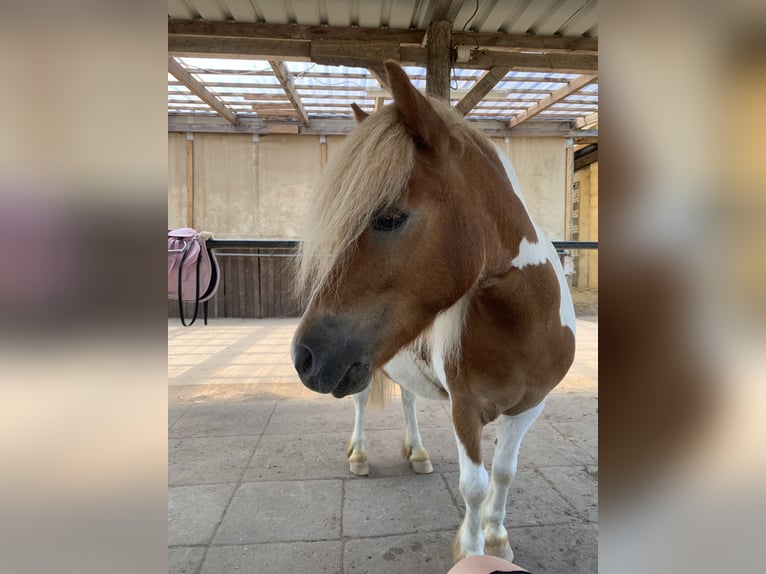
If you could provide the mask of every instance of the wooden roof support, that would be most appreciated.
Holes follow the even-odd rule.
[[[474,108],[478,102],[482,100],[506,75],[510,70],[510,68],[497,66],[492,68],[483,74],[481,78],[477,81],[468,93],[456,104],[454,109],[459,113],[464,116]]]
[[[588,74],[598,73],[598,55],[590,53],[586,54],[576,53],[530,53],[493,50],[489,49],[472,53],[471,59],[466,62],[460,62],[457,67],[468,69],[490,69],[496,66],[506,66],[516,71],[531,71],[538,72],[545,71],[565,73]],[[400,45],[400,62],[404,65],[422,65],[427,59],[426,49],[419,46]]]
[[[450,12],[453,8],[453,0],[439,0],[439,1],[435,8],[430,21],[449,20]]]
[[[269,60],[269,64],[293,106],[300,121],[305,126],[309,126],[309,121],[308,115],[305,110],[295,86],[294,80],[292,75],[284,62]]]
[[[217,37],[170,35],[168,39],[168,53],[172,56],[218,57],[275,60],[309,61],[329,65],[342,65],[350,67],[366,67],[389,58],[399,61],[403,65],[424,66],[428,60],[427,48],[410,44],[400,44],[394,41],[378,41],[372,42],[279,40],[259,38],[231,37]],[[471,59],[466,62],[460,62],[459,67],[469,69],[490,69],[496,66],[506,66],[517,71],[551,71],[582,74],[596,73],[598,69],[598,55],[594,53],[550,53],[541,51],[534,53],[487,49],[473,53]]]
[[[231,125],[237,125],[238,121],[236,113],[229,109],[224,103],[211,93],[184,68],[181,64],[172,57],[168,59],[168,71],[190,90],[194,94],[207,104],[227,120]]]
[[[566,85],[556,90],[549,96],[544,98],[524,112],[511,119],[508,124],[509,129],[515,127],[545,110],[574,93],[597,80],[598,75],[582,75],[573,79]]]
[[[598,123],[598,111],[577,119],[574,123],[574,128],[579,129],[587,127]]]
[[[426,91],[428,95],[441,99],[449,103],[450,93],[449,89],[451,58],[451,43],[452,23],[447,20],[439,20],[430,23],[427,30],[427,54]]]
[[[425,30],[329,26],[310,26],[306,25],[239,22],[223,22],[199,20],[181,20],[173,19],[168,21],[168,31],[169,39],[185,37],[191,37],[287,40],[308,42],[316,40],[326,41],[389,42],[420,45],[425,34]],[[598,54],[598,38],[526,34],[509,34],[501,32],[453,32],[461,45],[490,47],[513,50],[533,50],[550,52],[573,52]],[[460,3],[448,0],[441,0],[432,13],[432,21],[450,20],[450,14],[460,8]]]

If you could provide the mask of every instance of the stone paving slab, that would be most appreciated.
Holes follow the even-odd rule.
[[[549,422],[579,422],[596,423],[598,419],[598,399],[596,389],[592,391],[568,392],[554,392],[550,394],[546,402],[541,418]],[[597,427],[595,423],[590,426]]]
[[[169,487],[168,492],[168,546],[197,545],[209,543],[222,516],[234,488],[234,484],[219,484],[217,485],[201,485]]]
[[[274,403],[251,403],[228,405],[215,404],[211,405],[192,405],[176,422],[169,431],[169,437],[173,438],[186,437],[206,437],[259,435],[263,433],[267,423],[275,408]]]
[[[344,448],[351,433],[317,433],[308,435],[304,434],[289,434],[265,435],[261,438],[252,460],[243,477],[243,481],[288,480],[306,476],[306,469],[311,469],[311,479],[347,478],[350,473]]]
[[[205,547],[199,546],[193,547],[182,547],[170,548],[168,554],[168,574],[196,574],[202,561],[203,556],[205,552]]]
[[[245,483],[239,486],[222,520],[214,540],[215,544],[234,544],[293,541],[311,541],[339,538],[341,527],[342,480],[293,480],[281,482],[263,482]]]
[[[539,472],[561,496],[572,505],[580,515],[590,522],[597,522],[598,514],[597,468],[592,467],[575,467],[563,466],[561,467],[550,467],[540,468]]]
[[[260,574],[337,574],[341,572],[342,544],[340,540],[321,542],[299,542],[228,546],[216,546],[209,549],[201,570],[199,574],[221,574],[225,573]]]
[[[453,498],[442,477],[436,473],[431,475],[413,475],[405,480],[395,477],[346,481],[343,511],[343,535],[353,537],[390,535],[423,530],[457,528],[460,523],[460,517],[454,503]]]
[[[565,436],[582,450],[588,453],[589,457],[596,463],[598,459],[598,432],[597,425],[592,422],[583,421],[579,422],[564,422],[552,421],[551,424],[555,429]]]
[[[595,574],[598,570],[598,550],[597,531],[593,525],[569,524],[565,525],[550,525],[516,528],[509,529],[510,543],[515,555],[514,562],[522,565],[534,574]]]
[[[183,485],[228,482],[237,482],[244,471],[254,451],[258,437],[246,436],[244,437],[201,437],[178,439],[169,439],[168,444],[169,459],[168,468],[168,479],[170,485]]]
[[[388,574],[445,574],[452,566],[452,541],[456,533],[452,530],[439,532],[418,532],[397,536],[355,539],[346,543],[343,561],[345,574],[371,574],[375,573]]]

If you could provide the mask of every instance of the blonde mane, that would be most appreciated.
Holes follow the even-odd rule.
[[[328,281],[332,273],[341,274],[349,249],[368,226],[374,214],[392,205],[405,194],[415,160],[415,144],[398,117],[396,105],[389,105],[368,117],[354,129],[331,159],[316,186],[304,229],[296,278],[296,292],[309,301]],[[440,101],[429,98],[429,102],[447,127],[452,137],[462,143],[473,142],[492,154],[496,154],[488,139],[469,126],[465,120]]]

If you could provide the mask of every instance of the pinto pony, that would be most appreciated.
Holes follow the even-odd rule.
[[[459,460],[460,488],[467,509],[454,543],[454,559],[487,552],[509,559],[513,557],[504,523],[508,487],[516,471],[519,446],[526,431],[542,411],[546,395],[563,379],[574,358],[576,316],[555,248],[530,218],[512,168],[491,142],[442,103],[419,94],[397,63],[385,62],[394,102],[369,116],[355,106],[358,125],[326,167],[316,192],[305,231],[296,284],[309,303],[294,337],[290,354],[304,386],[339,398],[354,394],[356,421],[348,452],[352,473],[368,474],[363,425],[371,379],[383,372],[401,387],[406,423],[404,453],[418,473],[433,471],[420,437],[415,416],[415,395],[450,400]],[[482,463],[480,440],[484,425],[499,420],[490,477]]]

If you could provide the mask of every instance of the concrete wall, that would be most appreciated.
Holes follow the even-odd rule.
[[[186,134],[168,133],[168,228],[173,229],[186,226],[187,222],[186,206],[187,202],[186,157]]]
[[[307,210],[309,197],[321,170],[321,150],[318,136],[278,135],[261,136],[259,142],[252,142],[252,135],[230,134],[195,134],[193,142],[194,182],[194,224],[195,229],[212,231],[218,238],[273,238],[298,239]],[[565,206],[566,144],[562,138],[510,138],[507,143],[502,138],[495,140],[514,164],[527,204],[534,219],[553,239],[564,239]],[[186,226],[186,134],[169,133],[168,142],[168,227]],[[326,136],[328,161],[343,142],[343,136]]]

